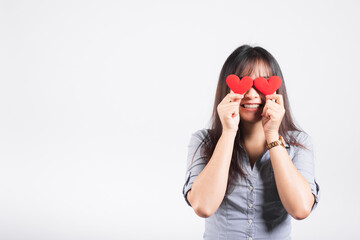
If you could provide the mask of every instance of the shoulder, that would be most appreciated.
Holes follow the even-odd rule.
[[[306,143],[307,141],[311,141],[311,139],[310,135],[303,131],[290,131],[288,132],[290,136],[294,137],[298,142],[302,143]]]
[[[288,134],[296,140],[296,142],[301,144],[307,148],[307,149],[312,148],[312,140],[311,136],[307,133],[303,131],[289,131]],[[299,148],[298,146],[294,146],[294,147]]]
[[[197,130],[193,132],[192,133],[192,137],[195,137],[201,139],[201,140],[205,138],[208,134],[208,129],[204,128],[202,129]]]
[[[202,129],[196,130],[194,133],[193,131],[191,135],[196,137],[201,138],[201,139],[206,137],[208,133],[208,129],[204,128]]]
[[[199,145],[208,135],[208,129],[204,128],[202,129],[200,129],[195,131],[191,133],[190,142],[189,144],[192,145],[197,144],[195,145]]]

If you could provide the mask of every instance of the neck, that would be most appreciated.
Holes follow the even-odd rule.
[[[243,122],[240,121],[240,127],[242,139],[242,141],[254,141],[260,143],[265,143],[266,141],[264,132],[261,120],[255,123]]]

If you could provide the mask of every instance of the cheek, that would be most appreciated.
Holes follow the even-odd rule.
[[[261,92],[257,89],[255,89],[261,100],[264,101],[266,100],[266,96]]]
[[[262,93],[259,91],[258,90],[259,97],[260,95],[261,100],[266,101],[266,96]]]

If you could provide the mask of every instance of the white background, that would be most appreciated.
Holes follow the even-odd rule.
[[[213,105],[217,81],[222,65],[231,52],[242,44],[259,45],[272,53],[281,66],[289,95],[291,108],[297,123],[313,137],[316,160],[316,177],[321,189],[321,198],[317,209],[305,220],[293,222],[292,239],[359,239],[359,155],[355,153],[359,148],[359,102],[360,4],[356,1],[337,1],[112,1],[0,1],[0,239],[202,239],[204,223],[185,202],[182,192],[185,176],[187,145],[193,132],[208,125]]]

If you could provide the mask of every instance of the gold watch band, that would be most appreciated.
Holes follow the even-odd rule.
[[[267,149],[270,149],[276,146],[279,146],[280,145],[284,147],[285,149],[285,146],[284,146],[282,137],[279,135],[279,139],[270,143],[266,145]]]

